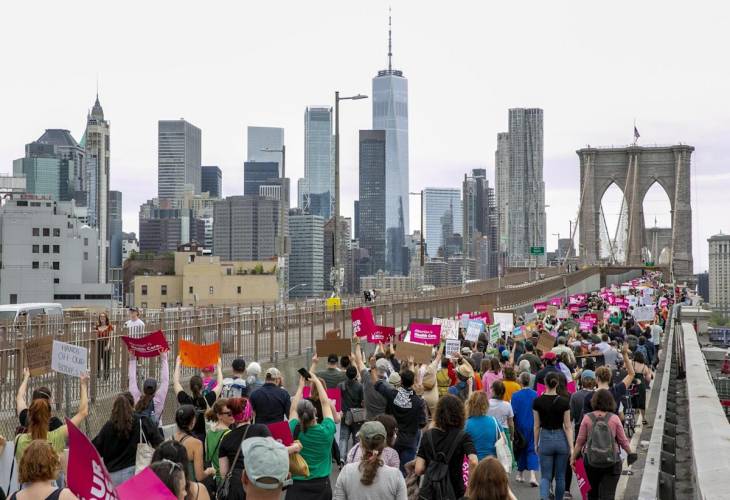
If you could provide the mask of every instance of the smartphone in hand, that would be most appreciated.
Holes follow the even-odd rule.
[[[305,368],[301,367],[303,368],[298,369],[298,373],[306,380],[310,380],[311,379],[311,375],[309,371]]]

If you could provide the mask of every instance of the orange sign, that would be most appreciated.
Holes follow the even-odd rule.
[[[216,365],[220,356],[220,346],[218,342],[211,344],[198,344],[184,340],[179,340],[179,355],[183,366],[199,368]]]

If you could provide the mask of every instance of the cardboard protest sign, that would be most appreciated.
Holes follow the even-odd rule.
[[[538,302],[533,304],[534,311],[538,313],[542,313],[546,311],[548,304],[547,302]]]
[[[326,339],[324,340],[316,340],[316,352],[318,356],[326,357],[330,354],[335,354],[339,356],[349,356],[352,352],[350,339]]]
[[[432,349],[430,345],[411,343],[413,342],[400,342],[396,344],[396,351],[398,359],[402,361],[408,360],[412,356],[415,362],[419,364],[427,364],[431,362]]]
[[[367,307],[362,307],[351,310],[352,330],[353,336],[364,337],[375,327],[375,323],[371,309]]]
[[[52,368],[52,354],[54,341],[52,336],[31,339],[25,342],[25,348],[26,366],[30,371],[30,376],[38,376],[49,372]]]
[[[176,500],[177,498],[169,489],[149,467],[147,467],[117,487],[116,493],[121,500],[137,500],[142,496],[150,498],[165,500]]]
[[[183,366],[201,368],[217,364],[220,357],[220,347],[219,342],[208,344],[198,344],[184,340],[179,340],[179,355]]]
[[[457,339],[447,339],[445,345],[444,353],[447,358],[452,358],[459,352],[460,348],[460,341]]]
[[[293,438],[290,427],[287,421],[282,421],[266,425],[271,433],[273,439],[281,442],[284,446],[288,446],[293,444]]]
[[[410,323],[410,339],[412,342],[430,345],[436,345],[440,343],[441,335],[441,325],[436,325],[420,323]]]
[[[87,370],[87,362],[88,352],[87,348],[53,340],[51,367],[54,371],[71,376],[78,377]]]
[[[495,312],[494,317],[495,323],[499,324],[502,332],[511,332],[514,327],[514,316],[512,312]]]
[[[548,306],[546,310],[546,315],[549,316],[556,317],[558,309],[557,306],[551,304],[551,305]]]
[[[642,306],[634,309],[633,314],[634,320],[638,322],[653,321],[655,317],[655,311],[654,306]]]
[[[544,332],[539,335],[537,344],[536,348],[543,353],[550,351],[554,346],[557,339],[547,332]]]
[[[557,310],[556,315],[557,319],[566,319],[571,316],[570,315],[570,311],[567,309],[559,309]]]
[[[327,340],[336,339],[340,338],[340,331],[338,330],[330,330],[326,332],[324,338]]]
[[[341,390],[338,388],[334,388],[325,390],[329,399],[335,402],[336,411],[341,411],[342,397]],[[311,387],[305,386],[303,389],[302,397],[306,399],[310,398],[311,394]]]
[[[160,329],[143,337],[136,337],[122,336],[122,340],[126,345],[130,353],[137,357],[143,358],[156,357],[166,350],[170,350],[164,334]]]
[[[447,339],[457,339],[459,330],[460,322],[456,320],[454,320],[443,318],[433,318],[432,324],[441,326],[441,334],[442,338]]]
[[[374,329],[368,334],[367,339],[368,342],[377,344],[380,343],[388,343],[395,334],[395,327],[376,325]]]
[[[497,342],[501,335],[501,325],[498,323],[489,326],[489,343],[493,345]]]
[[[574,469],[577,480],[578,486],[583,499],[586,500],[588,497],[588,493],[592,490],[586,472],[583,458],[578,458],[575,462]]]
[[[479,320],[470,320],[467,326],[466,334],[464,338],[470,342],[477,342],[480,334],[483,330],[483,322]]]
[[[67,487],[80,498],[88,500],[105,500],[120,499],[115,490],[108,472],[98,452],[87,436],[76,427],[70,420],[66,418],[66,423],[68,431],[68,444]]]

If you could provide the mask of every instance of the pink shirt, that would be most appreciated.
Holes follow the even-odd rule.
[[[503,375],[501,371],[496,374],[489,369],[484,375],[482,379],[483,385],[483,390],[487,395],[487,397],[491,399],[492,395],[492,384],[497,380],[503,380]]]
[[[616,414],[612,414],[608,421],[608,425],[615,437],[617,444],[628,453],[631,452],[629,440],[625,434],[620,418]],[[583,449],[592,430],[593,423],[587,413],[584,417],[581,423],[575,447],[578,449]],[[607,412],[600,411],[594,411],[593,414],[598,418],[603,418]]]

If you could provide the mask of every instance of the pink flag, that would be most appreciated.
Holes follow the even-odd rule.
[[[334,388],[332,389],[326,389],[326,392],[330,400],[335,401],[336,411],[341,411],[342,397],[340,388]],[[303,389],[302,397],[305,399],[309,398],[311,394],[311,387],[305,386]]]
[[[395,327],[383,326],[379,325],[375,325],[374,329],[367,333],[367,341],[371,343],[388,343],[391,337],[395,335]]]
[[[556,297],[549,300],[549,304],[557,307],[561,307],[562,303],[562,299],[560,297]]]
[[[150,468],[145,468],[138,474],[129,479],[120,485],[117,490],[117,494],[121,500],[137,500],[141,497],[151,498],[165,500],[176,500],[176,497]]]
[[[85,434],[78,429],[70,420],[66,418],[66,423],[68,431],[68,441],[69,451],[67,471],[67,487],[80,498],[87,500],[106,500],[119,499],[109,475],[103,462],[96,449]]]
[[[375,323],[373,317],[372,310],[367,307],[362,307],[351,310],[352,328],[353,336],[366,337],[375,327]]]
[[[593,324],[594,326],[593,322],[582,319],[580,319],[579,322],[579,330],[587,332],[592,330]]]
[[[538,302],[533,304],[534,310],[539,313],[545,312],[548,306],[548,302]]]
[[[420,323],[411,323],[410,328],[411,333],[410,338],[412,342],[430,345],[438,345],[440,341],[441,325],[436,325]]]
[[[574,470],[576,474],[578,484],[583,500],[587,500],[591,487],[588,480],[587,475],[584,464],[583,460],[584,459],[580,458],[575,461]]]

